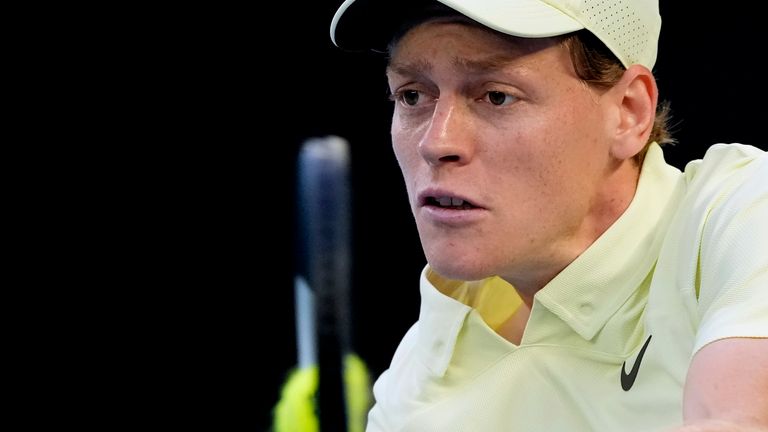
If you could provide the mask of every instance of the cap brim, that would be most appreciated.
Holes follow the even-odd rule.
[[[583,29],[583,25],[559,10],[539,0],[440,0],[440,2],[462,14],[494,30],[515,36],[536,38],[560,35]],[[384,51],[393,35],[412,11],[418,10],[433,2],[432,0],[401,0],[397,1],[369,0],[346,0],[339,8],[333,18],[330,30],[331,38],[335,45],[347,49],[371,49],[377,51]]]

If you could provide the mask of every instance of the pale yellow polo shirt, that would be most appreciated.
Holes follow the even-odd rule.
[[[682,389],[691,358],[703,345],[724,337],[768,337],[768,155],[757,148],[741,145],[714,145],[702,159],[688,164],[683,173],[665,163],[661,149],[654,143],[645,159],[635,197],[626,212],[591,246],[537,294],[520,346],[510,343],[493,330],[521,303],[511,286],[497,278],[469,283],[443,281],[442,292],[453,292],[453,297],[446,296],[432,284],[439,280],[426,266],[421,278],[421,308],[418,322],[404,336],[389,367],[374,385],[375,405],[369,415],[367,432],[530,431],[574,432],[583,431],[660,431],[682,423]]]

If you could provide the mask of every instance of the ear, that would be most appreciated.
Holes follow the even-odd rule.
[[[646,145],[654,123],[658,98],[658,89],[652,72],[642,65],[632,65],[625,72],[621,79],[610,91],[619,108],[618,117],[614,133],[614,142],[611,149],[611,154],[618,159],[623,160],[631,158],[640,152]]]

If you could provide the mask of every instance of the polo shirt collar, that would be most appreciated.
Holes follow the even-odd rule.
[[[458,334],[464,323],[465,318],[472,308],[438,291],[428,279],[431,269],[426,265],[421,274],[420,283],[421,305],[420,309],[418,333],[418,345],[415,349],[420,350],[424,358],[430,360],[425,364],[435,376],[443,376],[449,365],[455,346]]]
[[[662,227],[667,225],[672,214],[666,207],[673,205],[684,186],[680,171],[665,163],[661,149],[655,142],[648,150],[642,168],[634,198],[622,216],[588,248],[534,296],[535,302],[546,308],[566,323],[585,340],[591,340],[649,274],[657,259],[665,231]]]
[[[623,215],[583,253],[535,295],[534,301],[556,315],[584,339],[590,341],[648,275],[657,258],[664,230],[658,228],[668,223],[670,212],[665,208],[672,204],[684,185],[679,170],[665,163],[662,152],[658,145],[653,144],[646,155],[633,201]],[[443,376],[451,362],[459,334],[473,309],[438,290],[429,280],[431,269],[427,264],[421,273],[420,282],[421,304],[417,338],[419,351],[428,369],[436,376]],[[476,313],[476,319],[470,320],[470,330],[477,337],[493,333]],[[499,346],[500,351],[509,347]]]

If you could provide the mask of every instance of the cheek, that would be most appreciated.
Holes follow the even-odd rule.
[[[419,158],[418,151],[418,140],[417,135],[411,131],[404,131],[399,126],[399,122],[394,121],[391,130],[392,143],[393,151],[403,174],[407,179],[411,171],[414,170]]]
[[[489,180],[491,183],[507,185],[501,193],[508,194],[517,204],[543,211],[556,202],[561,203],[583,186],[582,178],[585,169],[586,155],[593,150],[586,148],[574,138],[573,129],[579,125],[571,116],[555,115],[561,112],[552,111],[551,116],[531,118],[524,125],[505,131],[504,140],[497,140],[494,153],[484,160],[491,168],[485,171],[492,176]]]
[[[412,139],[409,133],[399,132],[393,127],[391,132],[393,152],[400,168],[409,198],[413,201],[413,185],[418,167],[419,161],[416,142]]]
[[[392,149],[397,161],[403,171],[405,168],[405,161],[407,157],[406,153],[407,145],[404,141],[405,137],[404,134],[396,132],[394,126],[391,132],[392,144]]]
[[[542,158],[539,162],[546,162],[540,168],[547,172],[547,176],[562,177],[580,177],[591,170],[592,162],[603,150],[605,140],[598,125],[602,124],[598,107],[591,100],[580,103],[563,104],[551,112],[537,127],[536,136],[542,138],[537,149]]]

